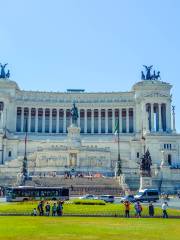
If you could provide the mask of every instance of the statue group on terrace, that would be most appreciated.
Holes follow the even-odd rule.
[[[152,75],[151,72],[153,65],[149,66],[143,65],[143,68],[144,66],[146,72],[144,73],[145,72],[141,71],[141,80],[159,80],[160,78],[160,71],[157,71],[157,72],[154,70]]]
[[[149,150],[147,148],[147,150],[142,157],[140,163],[140,170],[141,176],[146,177],[150,177],[151,175],[151,168],[152,162]]]
[[[7,70],[5,69],[8,64],[7,63],[3,65],[3,64],[0,63],[0,69],[1,67],[0,74],[0,78],[10,78],[10,71],[9,70],[5,71]]]

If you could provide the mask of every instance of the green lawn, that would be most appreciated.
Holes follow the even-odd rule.
[[[78,205],[70,203],[66,203],[65,202],[63,211],[65,215],[75,214],[78,215],[103,215],[120,216],[124,215],[124,208],[123,204],[116,204],[96,205]],[[19,214],[17,213],[26,214],[31,214],[32,212],[33,208],[37,207],[38,202],[25,202],[23,203],[0,203],[0,214],[12,214],[14,213]],[[170,216],[180,216],[180,210],[171,209],[167,209]],[[155,215],[161,216],[163,211],[159,208],[155,208]],[[143,215],[148,215],[148,211],[146,206],[143,206]],[[132,204],[130,214],[134,216],[134,207]]]
[[[13,217],[6,216],[4,217],[0,217],[0,239],[7,240],[37,240],[41,239],[46,240],[78,240],[82,239],[89,240],[117,240],[121,239],[126,240],[126,239],[139,240],[139,239],[144,240],[179,240],[180,232],[179,224],[180,220],[178,219],[126,219],[122,218],[82,217],[29,217],[25,216],[21,217]]]

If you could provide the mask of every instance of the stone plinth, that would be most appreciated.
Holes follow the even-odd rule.
[[[80,132],[80,128],[77,126],[73,124],[71,124],[69,128],[68,126],[68,143],[69,147],[73,148],[77,148],[81,147],[81,143]]]
[[[152,178],[150,177],[145,177],[141,176],[140,179],[140,190],[143,189],[152,188]]]

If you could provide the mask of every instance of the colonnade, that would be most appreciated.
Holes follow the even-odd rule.
[[[145,108],[145,110],[146,112],[144,117],[145,125],[146,130],[152,132],[158,132],[167,131],[171,129],[171,106],[170,104],[160,103],[146,103]]]
[[[124,133],[130,133],[134,132],[135,120],[134,116],[135,112],[133,108],[117,108],[109,109],[103,108],[93,109],[87,108],[83,109],[79,108],[78,110],[79,116],[78,121],[78,125],[81,129],[81,133],[87,133],[93,134],[95,133],[100,134],[104,133],[106,134],[114,132],[115,126],[117,121],[119,121],[119,132]],[[70,109],[60,108],[39,108],[17,107],[16,126],[16,132],[25,132],[26,130],[29,132],[55,133],[66,133],[68,128],[71,123],[71,116]]]

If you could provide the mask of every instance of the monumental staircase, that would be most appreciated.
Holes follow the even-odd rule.
[[[70,189],[70,194],[75,196],[79,195],[90,194],[101,195],[108,194],[118,196],[124,194],[124,191],[117,180],[114,178],[106,178],[102,177],[98,178],[90,177],[79,177],[65,178],[61,176],[56,176],[54,177],[32,177],[32,180],[30,180],[26,181],[26,185],[31,186],[36,186],[41,187],[39,186],[50,187],[66,187]]]

